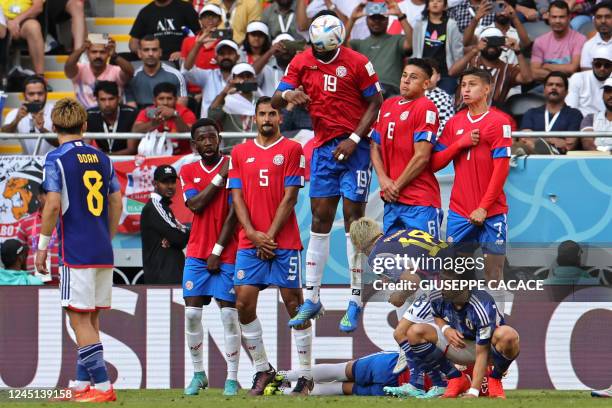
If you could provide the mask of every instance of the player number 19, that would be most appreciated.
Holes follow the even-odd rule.
[[[332,92],[336,92],[337,84],[337,77],[332,75],[324,74],[324,91]]]
[[[100,191],[103,185],[102,176],[97,170],[86,170],[83,175],[83,182],[88,192],[86,198],[88,210],[95,216],[99,216],[102,214],[104,197]]]

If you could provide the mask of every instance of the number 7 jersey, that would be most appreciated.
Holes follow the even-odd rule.
[[[42,188],[47,192],[61,193],[61,204],[58,234],[60,241],[60,255],[62,264],[75,268],[107,268],[113,266],[113,253],[109,229],[108,206],[108,196],[120,189],[116,178],[111,160],[102,152],[86,144],[81,140],[66,142],[58,148],[48,153],[45,159]]]

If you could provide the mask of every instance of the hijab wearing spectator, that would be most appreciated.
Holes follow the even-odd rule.
[[[246,36],[243,46],[247,63],[252,63],[269,50],[271,46],[271,42],[268,25],[260,21],[253,21],[247,25]]]

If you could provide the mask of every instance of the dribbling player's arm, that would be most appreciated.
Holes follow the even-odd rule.
[[[109,230],[111,239],[114,237],[117,231],[122,211],[122,200],[120,191],[117,191],[109,195],[108,219],[109,225]]]

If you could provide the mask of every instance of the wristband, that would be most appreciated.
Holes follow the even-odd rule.
[[[478,397],[480,393],[480,390],[477,389],[472,387],[467,392],[467,394],[474,395],[472,396]]]
[[[47,236],[42,234],[40,234],[38,242],[38,250],[47,250],[48,246],[50,242],[51,236]]]
[[[217,243],[216,243],[213,248],[212,252],[211,252],[213,255],[220,256],[224,248],[225,247],[221,245]]]
[[[214,185],[218,187],[223,187],[225,181],[223,177],[220,175],[218,174],[214,176],[211,182]]]
[[[445,331],[450,328],[451,328],[451,326],[447,324],[443,326],[441,330],[442,334],[445,334]]]
[[[407,17],[407,15],[405,14],[401,14],[398,18],[397,17],[398,21],[402,21],[406,19]]]
[[[357,144],[361,141],[361,137],[355,133],[352,133],[348,138]]]
[[[281,93],[281,98],[286,101],[287,100],[286,97],[287,93],[291,91],[292,90],[286,90]]]

